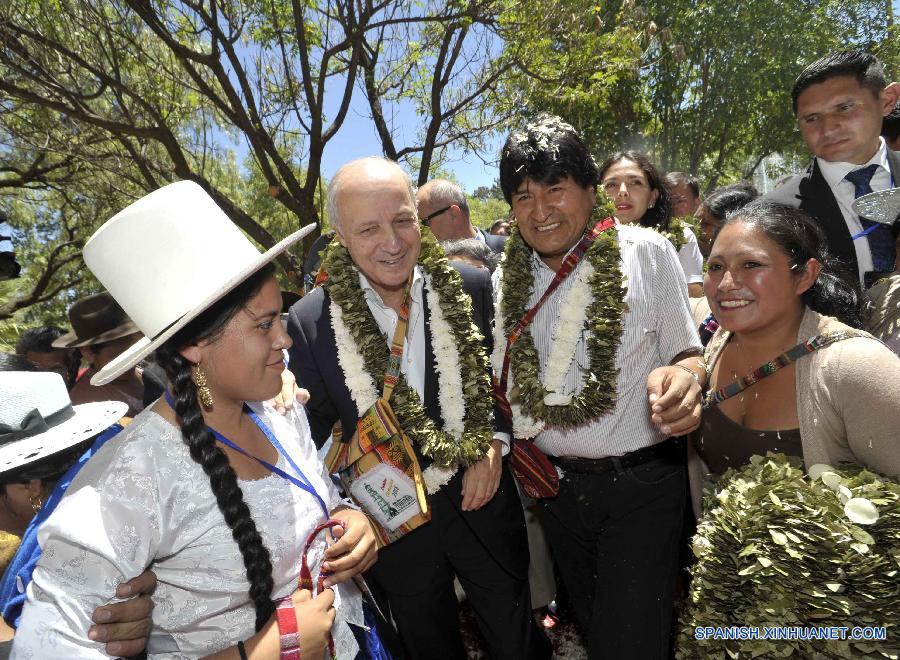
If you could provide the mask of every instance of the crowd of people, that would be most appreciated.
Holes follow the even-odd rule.
[[[69,309],[70,332],[48,326],[22,332],[14,355],[0,354],[0,523],[22,540],[0,583],[4,652],[23,658],[130,656],[181,658],[464,658],[458,591],[464,592],[491,658],[551,658],[553,650],[537,615],[562,589],[592,658],[671,658],[688,534],[702,511],[701,486],[757,456],[778,452],[813,464],[857,463],[889,479],[900,479],[900,201],[897,126],[900,84],[887,82],[879,60],[867,53],[840,50],[809,65],[797,78],[792,97],[800,131],[814,156],[811,166],[763,197],[746,180],[703,193],[697,178],[682,172],[662,173],[645,153],[623,150],[598,163],[573,126],[545,114],[510,131],[499,156],[499,184],[511,214],[486,231],[473,226],[464,190],[448,180],[432,180],[416,189],[402,166],[378,156],[348,162],[328,182],[329,233],[314,243],[304,265],[304,296],[289,300],[281,293],[272,261],[315,229],[307,225],[261,254],[198,184],[170,183],[132,204],[104,224],[84,246],[84,262],[106,290],[78,301]]]

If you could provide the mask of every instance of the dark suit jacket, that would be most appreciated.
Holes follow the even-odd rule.
[[[824,233],[831,254],[852,267],[855,271],[859,270],[856,254],[851,235],[839,205],[828,183],[821,172],[816,158],[805,173],[794,178],[785,183],[784,190],[777,190],[766,197],[799,207],[817,219]],[[900,153],[887,149],[887,156],[895,180],[900,176]]]
[[[318,288],[302,298],[289,310],[288,331],[294,343],[290,351],[290,366],[300,385],[311,392],[306,408],[314,440],[319,447],[327,440],[336,421],[341,421],[343,438],[348,440],[356,429],[357,413],[338,361],[329,305],[330,300],[324,288]],[[462,512],[462,517],[495,559],[509,572],[521,580],[526,578],[528,557],[521,503],[509,472],[504,468],[499,490],[490,502],[477,511]],[[422,573],[430,570],[427,561],[408,563],[412,555],[424,558],[441,549],[417,547],[414,553],[409,551],[410,546],[433,545],[437,542],[437,534],[422,534],[423,526],[381,551],[377,567],[380,573],[393,564],[391,580],[408,580],[410,590],[429,578]],[[474,321],[485,337],[485,346],[490,351],[493,304],[489,274],[484,270],[453,264],[462,276],[466,292],[472,297]],[[442,425],[438,396],[437,372],[432,366],[425,373],[424,404],[427,413],[438,425]],[[461,511],[462,469],[451,481],[432,497],[448,497],[456,509]],[[426,332],[425,365],[434,365],[427,301],[424,318]],[[406,551],[397,552],[402,545]]]
[[[508,237],[504,236],[496,235],[491,234],[480,228],[476,228],[476,231],[479,232],[484,239],[489,248],[496,253],[502,253],[504,249],[505,243]]]

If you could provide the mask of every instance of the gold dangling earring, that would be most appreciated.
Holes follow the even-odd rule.
[[[39,496],[33,496],[33,494],[30,498],[30,503],[33,510],[36,514],[42,508],[43,502],[42,498]]]
[[[211,409],[213,406],[213,398],[208,386],[205,374],[199,364],[192,367],[192,382],[194,383],[198,399],[204,409]]]

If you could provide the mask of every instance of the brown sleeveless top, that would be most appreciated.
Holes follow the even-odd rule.
[[[765,455],[768,451],[803,457],[800,433],[799,429],[772,431],[752,429],[739,425],[724,414],[717,405],[711,405],[703,410],[700,427],[695,432],[695,446],[712,474],[718,476],[729,468],[739,468],[746,464],[753,455]]]

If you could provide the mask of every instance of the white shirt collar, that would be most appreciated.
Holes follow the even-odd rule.
[[[843,181],[845,176],[852,171],[873,164],[879,165],[886,171],[890,172],[890,167],[887,155],[887,151],[885,142],[883,138],[879,137],[879,148],[870,160],[866,163],[862,165],[857,165],[852,163],[827,161],[817,157],[818,164],[830,188],[835,188]],[[849,181],[845,183],[852,185]]]
[[[543,262],[536,250],[532,249],[532,261],[533,269],[542,267],[545,269],[555,273],[556,271]],[[578,239],[570,248],[563,257],[563,262],[567,258],[572,251],[574,251],[584,236],[584,231],[578,238]]]
[[[383,301],[380,295],[376,292],[362,272],[358,271],[360,286],[364,293],[368,302],[384,310],[390,309]],[[423,298],[424,274],[420,266],[416,264],[413,271],[413,278],[411,288],[411,298],[412,302],[421,304]]]

